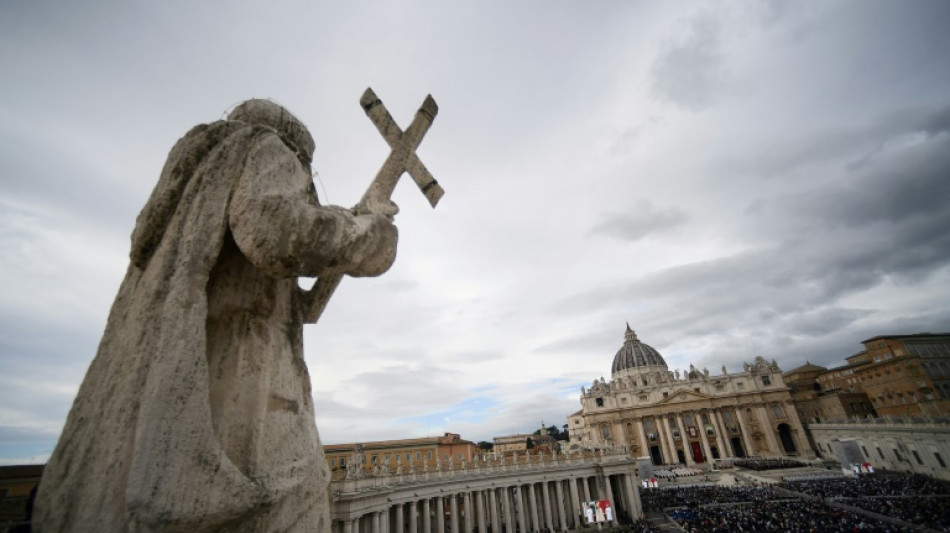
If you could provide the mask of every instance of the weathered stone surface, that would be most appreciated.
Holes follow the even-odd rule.
[[[347,209],[319,206],[308,169],[314,144],[305,127],[283,108],[264,100],[252,100],[238,107],[227,119],[193,128],[173,148],[158,183],[138,219],[132,238],[131,262],[114,303],[97,354],[86,375],[40,485],[34,518],[36,531],[329,531],[328,471],[315,424],[309,378],[302,354],[302,323],[309,300],[297,284],[297,276],[376,276],[386,271],[394,260],[398,232],[385,217],[371,214],[355,216]]]

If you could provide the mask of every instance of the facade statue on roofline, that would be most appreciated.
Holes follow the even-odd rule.
[[[302,324],[316,320],[314,294],[298,287],[298,276],[337,279],[342,276],[377,276],[387,271],[396,257],[397,231],[391,220],[395,207],[386,213],[319,205],[309,170],[315,144],[306,127],[287,110],[271,101],[254,99],[237,106],[226,119],[193,127],[172,149],[156,186],[137,219],[132,238],[129,267],[113,304],[98,351],[86,375],[39,487],[33,519],[35,531],[198,532],[330,531],[329,473],[315,423],[310,380],[302,352]]]

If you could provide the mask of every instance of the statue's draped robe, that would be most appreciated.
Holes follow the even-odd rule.
[[[197,126],[172,149],[159,182],[138,219],[132,238],[132,260],[114,303],[97,354],[86,375],[40,485],[34,520],[37,531],[329,531],[328,471],[315,424],[309,378],[302,354],[302,318],[306,301],[295,277],[344,272],[356,275],[378,275],[389,266],[363,263],[381,241],[394,252],[395,235],[381,236],[343,209],[319,207],[309,176],[294,150],[272,129],[231,120]]]

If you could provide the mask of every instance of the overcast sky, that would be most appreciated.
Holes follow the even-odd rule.
[[[457,433],[476,441],[563,423],[579,406],[580,387],[608,374],[627,323],[674,368],[738,369],[757,355],[776,360],[784,371],[805,363],[838,366],[872,335],[950,331],[950,2],[792,2],[481,1],[477,2],[165,2],[6,0],[0,6],[0,300],[0,462],[43,460],[52,450],[80,382],[93,356],[128,260],[129,236],[173,143],[195,124],[218,120],[245,98],[266,97],[283,104],[307,124],[316,141],[317,191],[326,203],[354,205],[389,151],[357,103],[365,87],[372,87],[404,128],[429,92],[441,109],[418,154],[447,192],[434,211],[408,179],[398,187],[400,250],[394,268],[378,279],[344,279],[319,324],[305,328],[305,352],[313,382],[318,427],[324,444]]]

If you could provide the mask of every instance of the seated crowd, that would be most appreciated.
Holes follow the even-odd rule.
[[[671,487],[661,490],[641,490],[641,497],[645,511],[664,511],[688,532],[725,531],[810,531],[848,532],[859,531],[878,532],[909,531],[912,525],[950,533],[950,483],[919,475],[884,475],[876,474],[856,477],[834,476],[815,476],[805,479],[787,480],[772,486],[698,487]],[[864,510],[904,522],[904,525],[895,525],[860,511]]]
[[[666,479],[700,475],[704,473],[702,470],[687,467],[680,465],[663,465],[654,468],[653,472],[655,477]]]
[[[736,466],[758,471],[766,470],[804,467],[804,463],[790,459],[780,458],[745,458],[743,459],[737,459],[733,461],[733,465]]]

